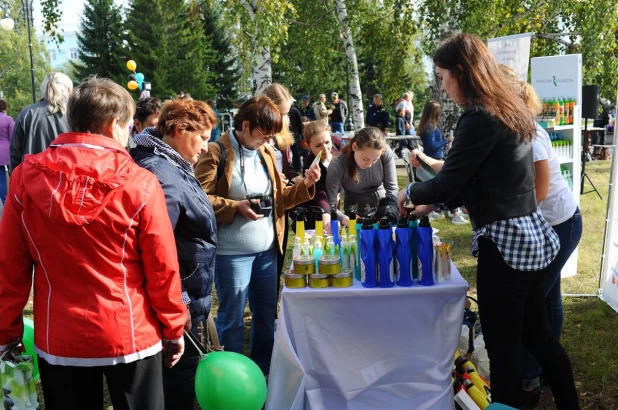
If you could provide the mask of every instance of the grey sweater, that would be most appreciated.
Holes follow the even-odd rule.
[[[347,159],[345,154],[340,155],[333,160],[329,166],[326,181],[326,187],[329,203],[335,203],[340,186],[343,188],[345,196],[344,201],[344,208],[346,212],[351,205],[358,204],[360,208],[365,204],[369,204],[373,208],[377,208],[379,201],[387,195],[396,199],[398,194],[398,187],[395,164],[395,158],[392,149],[387,146],[378,162],[368,169],[360,169],[357,165],[357,169],[359,176],[359,182],[357,183],[350,179],[347,172]]]

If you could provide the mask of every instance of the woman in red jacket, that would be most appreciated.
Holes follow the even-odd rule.
[[[86,409],[103,407],[103,376],[105,376],[114,408],[153,410],[163,409],[162,360],[171,368],[184,352],[183,331],[187,318],[187,309],[181,302],[181,286],[173,231],[167,213],[165,198],[158,180],[153,174],[137,166],[125,149],[128,138],[128,125],[136,106],[127,91],[110,80],[94,77],[87,80],[74,90],[68,105],[68,121],[71,132],[59,135],[45,152],[25,157],[23,163],[14,170],[0,231],[0,352],[12,348],[23,335],[22,312],[29,296],[34,276],[34,307],[35,341],[46,409]]]

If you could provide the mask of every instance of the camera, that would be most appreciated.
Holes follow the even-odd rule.
[[[250,201],[250,207],[256,214],[260,215],[264,215],[264,217],[269,217],[272,213],[272,202],[270,198],[259,194],[255,195],[249,195],[245,198]],[[255,199],[259,201],[258,203],[254,203]]]

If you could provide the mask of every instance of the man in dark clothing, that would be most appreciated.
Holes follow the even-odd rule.
[[[70,78],[64,74],[57,72],[53,72],[45,77],[41,86],[41,93],[43,97],[40,101],[23,109],[19,114],[14,125],[10,149],[10,173],[23,161],[23,157],[27,154],[35,154],[45,151],[54,139],[59,135],[69,131],[66,113],[68,100],[73,88],[73,84]]]
[[[314,121],[316,120],[315,112],[313,107],[310,104],[310,100],[309,96],[304,95],[301,99],[301,105],[299,109],[299,110],[301,114],[301,118],[303,122]]]
[[[369,105],[366,120],[366,124],[370,126],[376,127],[385,133],[387,132],[390,124],[390,120],[388,111],[386,107],[384,107],[382,100],[382,96],[379,94],[374,95],[373,103]]]
[[[339,99],[338,93],[334,92],[331,95],[331,108],[333,108],[333,111],[330,117],[330,121],[331,131],[334,133],[344,134],[344,123],[347,117],[348,113],[348,109],[347,105],[344,101]]]
[[[292,154],[292,166],[296,171],[300,172],[301,168],[301,150],[300,145],[303,133],[303,123],[299,109],[292,105],[288,114],[290,121],[290,131],[292,132],[295,141],[291,148]]]

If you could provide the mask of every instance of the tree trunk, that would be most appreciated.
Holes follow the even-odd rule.
[[[266,87],[272,83],[272,67],[270,47],[264,47],[256,46],[256,52],[254,56],[253,81],[254,95],[260,94],[263,90]]]
[[[360,84],[357,58],[352,36],[347,23],[347,12],[345,0],[335,0],[338,20],[341,26],[341,36],[345,51],[346,57],[351,66],[351,78],[348,93],[351,104],[349,115],[353,115],[354,128],[356,132],[364,127],[364,114],[362,100],[362,93]]]
[[[260,46],[257,37],[253,37],[254,59],[252,82],[253,91],[254,95],[260,94],[265,87],[272,83],[272,66],[270,46]],[[258,10],[257,0],[240,0],[240,4],[247,10],[251,21],[255,21],[255,16]]]

